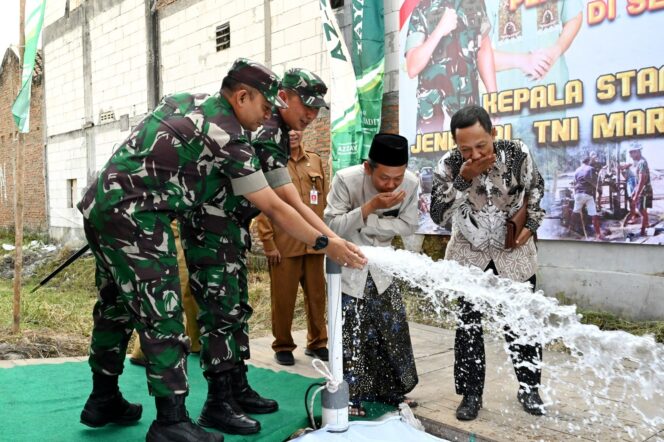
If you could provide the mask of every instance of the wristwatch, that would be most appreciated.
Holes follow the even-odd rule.
[[[321,250],[328,246],[328,238],[326,235],[322,234],[316,238],[315,245],[314,243],[313,249],[317,251]]]

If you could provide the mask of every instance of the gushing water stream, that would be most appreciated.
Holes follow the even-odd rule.
[[[533,293],[527,283],[516,283],[476,268],[465,267],[448,260],[433,261],[425,255],[386,248],[362,247],[370,265],[394,276],[421,290],[423,296],[439,317],[456,317],[453,301],[462,296],[483,313],[485,329],[500,332],[507,326],[519,336],[518,345],[539,342],[545,345],[555,343],[562,344],[569,353],[567,357],[544,358],[542,391],[548,412],[547,419],[556,419],[565,400],[584,401],[584,416],[577,420],[585,425],[599,425],[608,424],[619,427],[632,437],[644,430],[653,432],[664,425],[664,345],[657,343],[652,336],[637,336],[621,331],[601,331],[597,326],[582,324],[574,306],[561,306],[555,298],[546,297],[541,290]],[[625,409],[631,409],[643,422],[630,426],[618,419]],[[580,424],[569,423],[568,431],[580,430]],[[567,399],[556,391],[568,391]]]

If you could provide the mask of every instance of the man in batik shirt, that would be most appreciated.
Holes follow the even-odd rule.
[[[433,221],[442,226],[452,217],[452,233],[444,258],[454,260],[463,265],[479,267],[518,282],[530,282],[534,290],[536,281],[537,255],[534,236],[544,216],[540,203],[544,189],[544,182],[527,147],[519,141],[495,140],[495,129],[486,110],[478,106],[469,106],[454,114],[451,120],[451,129],[457,148],[447,153],[440,161],[435,171],[430,212]],[[457,394],[463,395],[463,399],[455,414],[459,420],[471,420],[476,418],[481,407],[485,373],[485,357],[481,313],[461,297],[459,301],[460,316],[455,338],[455,382]],[[507,329],[505,335],[520,386],[517,396],[526,412],[537,415],[543,414],[544,408],[538,393],[541,377],[540,367],[542,348],[540,344],[522,345],[514,343],[518,336]],[[517,246],[511,249],[505,249],[506,223],[524,203],[528,205],[525,226],[516,240]]]

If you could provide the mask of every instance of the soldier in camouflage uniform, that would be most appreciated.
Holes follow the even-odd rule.
[[[243,199],[238,199],[240,210],[236,210],[233,218],[224,223],[212,222],[221,202],[214,198],[193,213],[182,229],[183,244],[191,276],[191,287],[197,302],[207,314],[200,315],[202,348],[201,364],[209,386],[209,394],[199,419],[199,424],[233,434],[250,434],[260,431],[260,423],[245,413],[263,414],[277,411],[278,403],[261,397],[249,386],[246,375],[247,369],[245,361],[250,358],[248,324],[252,309],[248,302],[246,251],[251,249],[249,227],[251,220],[260,213],[254,206],[242,204]],[[329,236],[330,240],[341,241],[301,199],[291,180],[287,167],[290,152],[288,131],[292,129],[301,130],[315,119],[321,106],[326,106],[323,97],[327,89],[319,77],[305,69],[291,69],[285,74],[279,96],[288,107],[273,107],[271,117],[260,130],[252,135],[253,146],[267,182],[284,201],[293,207],[314,227]],[[226,199],[226,204],[236,200],[222,193],[219,198]],[[210,244],[224,244],[216,250],[210,250]],[[226,393],[231,390],[233,400],[228,400]],[[206,225],[200,220],[208,220]]]
[[[269,190],[258,160],[244,135],[244,130],[255,130],[270,116],[271,105],[286,106],[277,95],[279,80],[270,70],[256,63],[241,59],[235,62],[222,84],[221,92],[211,96],[200,94],[178,94],[167,97],[137,126],[104,167],[78,206],[84,217],[84,230],[96,262],[96,284],[100,293],[92,315],[94,320],[89,362],[93,372],[93,390],[81,415],[81,421],[90,426],[101,426],[110,423],[130,424],[140,419],[142,406],[125,401],[118,389],[118,376],[122,373],[127,344],[133,328],[137,329],[148,364],[146,369],[149,391],[156,398],[157,416],[147,435],[147,441],[223,440],[223,435],[206,432],[189,420],[184,401],[188,391],[186,359],[190,344],[184,332],[175,240],[169,223],[179,217],[183,227],[234,226],[233,218],[242,217],[252,202],[295,236],[312,245],[322,235],[303,220]],[[326,252],[357,265],[363,264],[355,253],[338,242]],[[210,217],[191,217],[196,208],[209,201],[216,203]],[[223,249],[212,243],[206,253]],[[201,316],[215,314],[201,306]],[[231,254],[230,247],[222,253]]]
[[[419,74],[417,92],[418,105],[417,116],[417,132],[422,134],[444,130],[445,113],[450,116],[463,107],[473,104],[480,104],[478,77],[478,72],[488,92],[496,91],[495,70],[490,40],[488,36],[490,25],[487,15],[484,0],[422,0],[413,11],[410,20],[405,50],[408,73],[411,78]]]
[[[288,165],[291,152],[289,131],[293,130],[302,132],[317,116],[322,107],[328,108],[324,98],[328,88],[320,77],[307,69],[293,68],[285,72],[279,96],[288,104],[288,108],[273,108],[272,118],[252,137],[252,143],[261,162],[262,168],[268,179],[275,178],[271,184],[282,199],[294,206],[300,206],[299,212],[308,211],[310,207],[302,201],[301,191],[291,181]],[[324,339],[323,347],[304,349],[307,355],[328,361],[328,351],[324,344],[328,336],[319,336]],[[280,364],[293,365],[292,351],[275,351],[275,358]],[[328,234],[335,235],[331,230]],[[274,301],[272,307],[276,309]]]
[[[279,96],[289,107],[281,108],[274,107],[271,118],[252,136],[252,143],[261,162],[262,168],[273,188],[292,182],[286,166],[290,155],[289,130],[304,131],[311,122],[316,119],[321,108],[327,106],[324,97],[327,91],[327,87],[321,78],[311,71],[300,68],[291,68],[284,75]]]

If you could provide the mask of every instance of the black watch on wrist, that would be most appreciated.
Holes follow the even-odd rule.
[[[328,238],[326,235],[322,234],[316,238],[315,245],[314,243],[313,249],[317,251],[321,250],[328,246],[328,242],[329,242]]]

